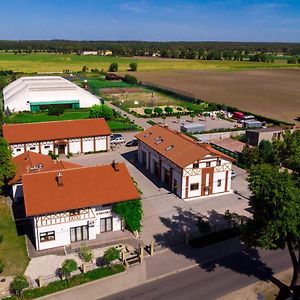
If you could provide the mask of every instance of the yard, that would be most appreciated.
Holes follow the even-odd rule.
[[[17,232],[16,226],[11,214],[10,208],[8,207],[4,198],[0,196],[0,234],[3,238],[1,243],[0,241],[0,258],[4,263],[4,269],[2,275],[13,275],[24,272],[27,265],[28,265],[29,259],[27,255],[25,240],[25,236],[19,236]]]
[[[13,114],[9,117],[5,117],[4,122],[7,123],[28,123],[37,122],[60,121],[66,120],[89,119],[89,110],[79,110],[77,111],[65,111],[62,115],[58,116],[49,115],[45,112],[33,113],[25,112]],[[116,119],[107,121],[108,125],[112,131],[120,131],[141,130],[136,124],[129,123],[127,119],[121,117],[117,117]]]

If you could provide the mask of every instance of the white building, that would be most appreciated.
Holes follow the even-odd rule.
[[[34,77],[21,77],[8,85],[3,89],[4,105],[4,109],[8,108],[11,112],[28,111],[32,111],[34,112],[47,109],[51,105],[62,105],[66,108],[79,108],[90,107],[95,104],[101,104],[100,100],[95,96],[71,82],[59,76],[36,76]]]
[[[98,51],[83,51],[82,50],[81,55],[87,56],[85,55],[91,55],[95,56],[98,55]]]
[[[58,171],[51,171],[27,174],[22,177],[24,194],[24,200],[26,216],[31,218],[33,228],[35,244],[37,250],[41,250],[68,245],[74,242],[96,239],[97,235],[105,234],[105,232],[122,230],[123,224],[121,218],[112,211],[112,204],[114,203],[138,199],[140,196],[124,163],[112,163],[111,165],[75,168]]]
[[[10,146],[13,156],[21,154],[29,150],[30,151],[47,155],[50,151],[55,154],[82,153],[101,151],[108,151],[110,147],[110,130],[106,122],[103,118],[97,118],[93,119],[74,120],[64,121],[60,121],[33,123],[13,124],[2,124],[3,136]]]
[[[173,131],[164,126],[156,125],[136,135],[136,137],[139,141],[138,154],[139,163],[152,174],[156,175],[159,180],[167,185],[171,191],[179,197],[186,200],[195,199],[208,196],[233,192],[231,191],[231,169],[233,159],[214,149],[209,144],[199,144],[194,140],[179,132]]]

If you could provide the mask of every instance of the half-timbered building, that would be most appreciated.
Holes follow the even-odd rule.
[[[139,142],[138,151],[138,160],[141,165],[157,177],[161,182],[165,183],[174,194],[183,199],[187,200],[214,195],[227,193],[231,193],[231,169],[233,159],[214,149],[208,144],[201,144],[189,137],[179,132],[172,130],[165,126],[155,125],[135,135]]]
[[[112,205],[114,203],[138,199],[140,196],[134,183],[124,163],[113,163],[110,165],[87,167],[83,167],[54,171],[43,172],[27,174],[22,177],[23,184],[25,211],[26,217],[30,218],[32,222],[35,244],[37,250],[42,250],[67,245],[76,242],[96,239],[97,235],[101,235],[109,231],[117,231],[122,229],[123,223],[120,217],[113,212]]]
[[[2,125],[3,135],[10,147],[13,156],[21,154],[27,151],[38,152],[36,153],[47,154],[51,151],[54,154],[83,153],[101,151],[108,151],[110,147],[110,130],[106,122],[103,118],[97,118],[95,119],[74,120],[64,121],[60,121],[33,123],[15,124],[6,124]]]

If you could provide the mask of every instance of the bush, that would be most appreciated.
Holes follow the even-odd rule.
[[[50,150],[48,153],[49,156],[54,160],[58,158],[59,156],[59,154],[55,154]]]
[[[123,79],[123,81],[129,84],[130,84],[134,85],[138,83],[138,82],[137,78],[131,75],[127,74],[126,74]]]
[[[110,264],[111,262],[120,258],[120,250],[119,250],[114,247],[112,247],[108,249],[104,252],[103,259],[105,263],[106,264]]]
[[[118,63],[114,62],[110,64],[109,68],[109,72],[117,72],[118,70]]]
[[[147,123],[151,125],[155,125],[157,123],[152,120],[148,120]]]
[[[177,107],[177,111],[183,111],[183,108],[181,107]]]
[[[170,107],[165,107],[164,111],[168,114],[172,114],[173,113],[173,109]]]
[[[130,65],[130,70],[133,71],[137,71],[137,63],[134,62],[130,63],[129,67]]]
[[[78,267],[76,261],[73,259],[66,259],[63,263],[61,267],[61,272],[62,276],[68,279],[73,271],[76,271]]]
[[[144,113],[150,115],[152,114],[152,109],[150,108],[146,108],[145,110],[144,108]]]
[[[87,263],[92,261],[93,259],[93,254],[92,249],[88,246],[84,244],[82,244],[79,251],[79,256],[83,261],[83,262]]]
[[[106,105],[102,104],[100,105],[96,104],[92,106],[90,110],[89,118],[105,118],[106,120],[110,120],[112,117],[114,113],[114,110]]]
[[[17,297],[21,297],[24,289],[29,287],[29,284],[25,276],[21,274],[20,275],[16,275],[13,280],[10,286],[10,287],[12,291]]]
[[[155,107],[154,110],[155,113],[159,115],[161,115],[163,112],[162,108],[158,107]]]
[[[48,111],[48,115],[53,115],[58,116],[63,114],[64,112],[64,107],[61,105],[51,105],[50,107],[49,105]]]

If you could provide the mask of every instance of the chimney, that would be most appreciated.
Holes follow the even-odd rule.
[[[112,162],[112,166],[113,168],[116,172],[119,171],[119,167],[118,163],[114,160]]]
[[[56,179],[58,186],[63,186],[63,176],[60,171],[59,173],[58,171],[56,178]]]

